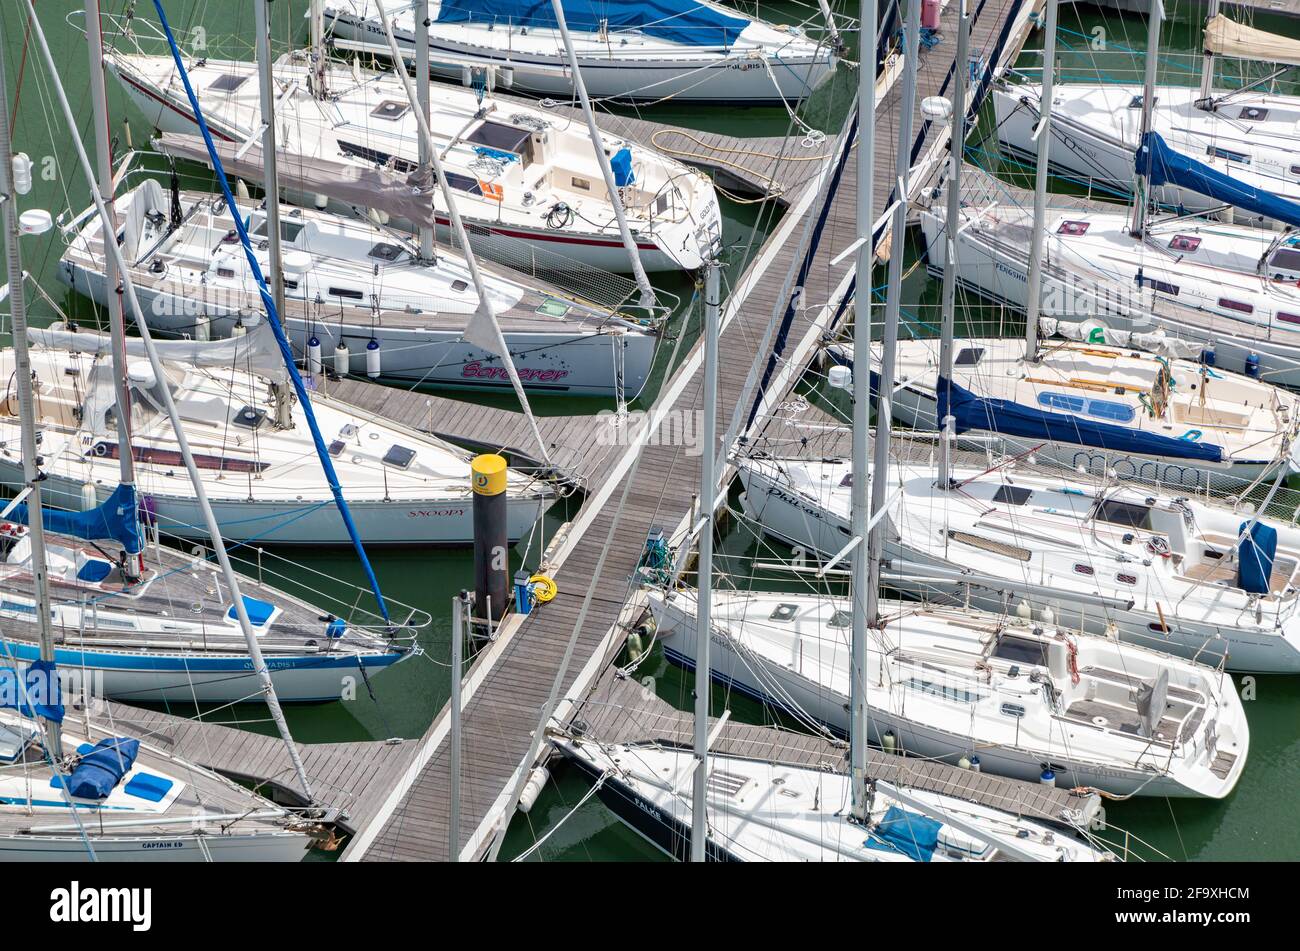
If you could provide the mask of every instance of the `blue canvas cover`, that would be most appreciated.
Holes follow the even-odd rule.
[[[610,166],[614,176],[616,184],[620,188],[628,186],[635,182],[635,177],[632,168],[632,155],[629,148],[623,147],[610,159]]]
[[[1250,532],[1240,538],[1238,549],[1237,585],[1246,592],[1264,594],[1270,590],[1269,582],[1276,554],[1278,535],[1276,529],[1256,520],[1250,527]],[[1238,529],[1239,535],[1246,531],[1247,523],[1243,522]]]
[[[1238,181],[1170,148],[1157,132],[1148,132],[1143,140],[1143,144],[1136,154],[1136,172],[1148,177],[1152,186],[1171,184],[1186,188],[1229,205],[1300,227],[1300,205],[1270,192]]]
[[[1145,432],[1064,413],[1041,410],[1008,400],[979,397],[954,382],[940,378],[938,382],[938,421],[950,414],[956,419],[955,431],[959,433],[978,430],[1047,441],[1095,447],[1109,451],[1222,462],[1223,448],[1213,444]]]
[[[25,717],[40,716],[57,723],[62,723],[65,711],[61,701],[61,686],[56,665],[53,661],[37,660],[23,670],[24,683],[20,686],[17,672],[11,667],[0,667],[0,707],[16,709]]]
[[[135,486],[119,485],[105,502],[93,509],[82,512],[69,512],[51,509],[43,509],[44,528],[48,531],[88,540],[109,540],[119,542],[129,554],[139,554],[143,546],[137,515],[138,501]],[[6,518],[14,523],[27,524],[29,515],[26,502],[16,506]]]
[[[732,15],[686,0],[564,0],[562,7],[567,25],[573,31],[597,33],[605,20],[611,32],[637,30],[649,36],[690,46],[729,47],[751,22],[746,18]],[[558,28],[550,0],[443,0],[436,18],[437,22],[521,24],[541,28]]]
[[[908,811],[896,806],[890,806],[885,815],[873,831],[866,844],[873,848],[880,848],[899,852],[918,862],[929,862],[937,846],[938,835],[942,827],[942,823],[918,813]]]
[[[111,738],[99,741],[89,753],[83,755],[68,779],[68,791],[73,797],[97,800],[105,799],[131,768],[139,752],[139,740],[126,738]]]

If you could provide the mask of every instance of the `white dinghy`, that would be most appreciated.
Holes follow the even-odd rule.
[[[708,0],[619,0],[597,3],[569,0],[562,7],[588,93],[602,99],[756,104],[802,101],[834,72],[839,50],[793,26],[777,26]],[[498,87],[567,99],[573,92],[567,52],[549,0],[430,0],[429,41],[431,68],[436,75],[460,80],[475,68],[490,67]],[[385,33],[374,0],[325,0],[323,15],[338,47],[389,54],[385,45],[374,41]],[[392,9],[394,32],[403,52],[415,50],[415,4],[407,3]]]
[[[1201,796],[1220,799],[1232,791],[1245,765],[1250,730],[1231,678],[1213,669],[1112,640],[983,612],[884,601],[885,627],[872,631],[866,676],[872,742],[882,744],[888,732],[905,751],[954,763],[971,757],[985,771],[1037,783],[1047,769],[1066,787],[1093,787],[1113,795]],[[761,701],[813,719],[840,733],[848,733],[851,605],[846,600],[796,593],[718,592],[713,602],[711,660],[717,678]],[[677,663],[694,666],[695,596],[690,590],[650,594],[666,656]]]

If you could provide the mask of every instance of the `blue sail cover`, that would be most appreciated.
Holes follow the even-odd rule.
[[[139,554],[143,548],[137,514],[138,501],[135,486],[123,484],[119,486],[105,502],[93,509],[82,512],[70,512],[48,509],[42,511],[44,528],[48,531],[88,540],[109,540],[119,542],[129,554]],[[27,504],[23,503],[15,507],[6,518],[11,522],[27,525],[29,516]]]
[[[869,847],[889,851],[896,851],[918,862],[929,862],[937,848],[938,836],[943,826],[935,819],[891,805],[882,819],[865,843]]]
[[[750,23],[747,18],[732,16],[687,0],[565,0],[562,7],[567,25],[573,31],[596,33],[604,20],[611,32],[636,30],[653,37],[689,46],[706,47],[729,47]],[[558,28],[551,0],[443,0],[436,18],[437,22],[519,24],[540,28]]]
[[[1276,554],[1278,534],[1276,529],[1256,520],[1250,527],[1250,532],[1242,537],[1238,546],[1237,586],[1250,593],[1267,594],[1271,588],[1269,583]],[[1239,534],[1245,531],[1248,524],[1244,522],[1238,527]]]
[[[52,661],[36,660],[23,671],[23,681],[20,685],[17,671],[9,667],[0,667],[0,707],[18,710],[23,716],[30,717],[40,716],[61,724],[65,711],[61,699],[61,686],[56,665]]]
[[[950,413],[955,419],[955,432],[960,433],[977,430],[1046,441],[1096,447],[1107,451],[1220,462],[1224,451],[1217,445],[1186,439],[1170,437],[1092,420],[1071,414],[1040,410],[1008,400],[979,397],[954,382],[939,378],[937,419],[941,421]]]
[[[1300,227],[1300,205],[1261,188],[1257,188],[1236,180],[1170,148],[1157,132],[1148,132],[1136,156],[1136,172],[1149,178],[1151,186],[1171,184],[1187,188],[1200,194],[1247,211]]]
[[[134,764],[139,752],[139,740],[125,738],[111,738],[102,740],[92,749],[81,757],[68,779],[68,791],[71,796],[84,799],[103,800],[108,796]]]

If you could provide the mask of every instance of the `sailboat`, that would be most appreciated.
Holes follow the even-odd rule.
[[[445,249],[428,261],[407,235],[376,224],[315,209],[281,207],[280,226],[285,258],[285,325],[300,360],[325,358],[336,372],[363,374],[373,379],[484,391],[508,390],[511,384],[499,358],[462,338],[466,323],[480,306],[464,257]],[[172,194],[148,177],[115,201],[124,221],[122,245],[146,313],[132,317],[148,320],[155,331],[200,338],[228,336],[262,308],[257,283],[236,241],[232,214],[222,196],[190,191]],[[510,271],[485,269],[485,278],[524,385],[536,393],[607,396],[639,393],[649,375],[658,338],[635,322],[541,282]],[[100,222],[84,211],[67,226],[58,275],[68,286],[107,306]],[[264,270],[268,212],[264,202],[249,201],[236,210],[262,245]]]
[[[834,72],[839,50],[794,26],[772,24],[708,0],[619,0],[597,3],[567,1],[563,10],[579,54],[580,70],[590,93],[602,99],[760,104],[803,100]],[[466,0],[432,0],[428,42],[433,72],[459,81],[465,73],[484,66],[493,70],[498,88],[568,98],[572,89],[565,48],[549,0],[495,0],[489,3]],[[322,13],[337,44],[345,49],[371,51],[373,37],[383,32],[373,0],[327,0]],[[413,51],[416,40],[414,3],[393,17],[402,51]]]
[[[1300,97],[1275,93],[1266,87],[1289,67],[1300,65],[1300,41],[1241,24],[1218,12],[1219,0],[1212,0],[1203,38],[1204,55],[1200,87],[1160,85],[1154,88],[1151,126],[1172,148],[1244,183],[1300,202],[1300,155],[1294,145],[1294,130],[1300,118]],[[1143,87],[1137,84],[1069,82],[1055,88],[1052,108],[1055,121],[1053,167],[1068,175],[1124,193],[1132,189],[1134,158],[1141,143]],[[1041,89],[1036,83],[995,86],[993,96],[1000,145],[1016,156],[1033,154],[1033,131],[1041,108]],[[1215,91],[1213,87],[1216,55],[1262,61],[1274,67],[1266,77],[1235,89]],[[1220,210],[1223,203],[1175,182],[1155,187],[1152,195],[1162,204],[1194,213]],[[1273,224],[1265,216],[1237,214],[1238,224]],[[1158,49],[1149,49],[1147,56],[1158,56]]]
[[[350,544],[350,536],[322,479],[302,405],[288,406],[288,425],[279,423],[270,384],[283,381],[283,367],[264,318],[251,315],[246,334],[227,342],[181,342],[179,359],[168,360],[162,378],[156,378],[136,343],[129,345],[130,434],[138,487],[161,530],[172,537],[203,539],[207,536],[196,497],[181,474],[181,461],[158,390],[166,386],[180,411],[198,465],[209,477],[207,494],[226,539],[281,544]],[[472,541],[470,454],[437,438],[384,420],[318,392],[312,405],[340,478],[346,482],[356,526],[365,542],[390,545],[458,545]],[[107,335],[54,328],[29,334],[38,345],[32,357],[45,450],[46,491],[52,504],[74,509],[106,499],[117,485],[119,466],[118,427]],[[556,495],[547,483],[515,471],[508,478],[507,529],[512,542],[526,535]],[[0,444],[14,448],[17,425],[12,400],[0,406]],[[13,448],[0,448],[0,482],[17,482],[21,462]],[[12,352],[0,350],[0,374],[13,372]],[[256,361],[268,376],[244,369],[245,361]]]
[[[73,715],[61,719],[61,741],[56,750],[43,739],[38,721],[11,710],[0,711],[0,862],[61,862],[93,860],[108,862],[294,862],[302,860],[316,839],[326,833],[319,825],[273,803],[234,782],[188,762],[159,747]]]
[[[1172,486],[1241,485],[1274,474],[1279,468],[1300,469],[1300,399],[1269,383],[1193,361],[1093,341],[1045,340],[1032,364],[1025,361],[1023,342],[1004,338],[962,339],[945,393],[951,404],[941,413],[937,340],[917,339],[900,343],[898,361],[899,383],[892,406],[895,419],[914,429],[936,431],[943,416],[954,413],[958,432],[987,430],[997,434],[1010,456],[1033,452],[1038,459],[1101,473],[1111,470]],[[852,363],[852,345],[837,347],[843,361]]]
[[[530,244],[556,251],[581,264],[613,272],[629,270],[630,262],[591,139],[581,127],[539,109],[443,86],[431,106],[441,157],[465,219],[483,248],[526,260]],[[318,159],[369,168],[382,167],[410,174],[419,164],[417,123],[400,81],[388,74],[317,61],[309,52],[283,56],[273,67],[280,148],[308,163]],[[701,252],[721,229],[718,199],[710,178],[654,150],[604,134],[600,146],[618,171],[617,189],[645,271],[695,270],[702,263]],[[240,144],[260,135],[256,63],[202,58],[186,66],[193,87],[204,96],[203,110],[215,138]],[[195,120],[172,58],[112,47],[104,52],[107,67],[151,123],[164,132],[193,133]],[[446,237],[451,225],[444,197],[432,196],[440,233]],[[285,190],[294,203],[313,205],[315,194]],[[136,19],[131,37],[139,41],[144,22]]]
[[[935,607],[916,602],[882,601],[883,628],[872,631],[866,675],[873,743],[884,744],[886,732],[906,752],[953,763],[975,755],[983,771],[1037,783],[1048,768],[1064,786],[1097,788],[1109,794],[1223,798],[1231,792],[1245,767],[1250,729],[1231,679],[1210,668],[1102,637],[972,609]],[[734,689],[847,734],[849,726],[849,630],[854,606],[844,599],[797,593],[736,591],[714,595],[714,676]],[[669,661],[693,667],[694,593],[688,590],[651,595],[659,639]]]
[[[612,809],[671,855],[682,855],[688,838],[692,860],[943,861],[1090,861],[1109,855],[1060,831],[948,795],[891,787],[866,775],[865,618],[854,619],[849,773],[777,764],[751,757],[717,754],[710,750],[709,703],[712,585],[712,513],[701,521],[698,610],[694,625],[696,670],[695,748],[692,752],[641,743],[606,746],[583,736],[558,737],[555,744],[593,780]],[[906,183],[919,44],[920,3],[909,8],[907,66],[899,134],[900,178]],[[868,516],[861,484],[853,508],[857,544],[854,580],[869,578],[878,554],[863,552]],[[714,466],[715,430],[707,421],[700,499],[715,499]],[[907,202],[898,202],[893,219],[893,269],[900,269]],[[858,256],[864,274],[874,253],[870,245],[870,197],[859,206],[859,230],[868,238]],[[705,407],[711,421],[710,400],[717,347],[715,341],[706,348]],[[860,386],[855,411],[855,436],[866,434],[866,386]],[[869,182],[874,151],[868,146],[859,148],[859,182]],[[865,70],[858,102],[871,110],[873,77]],[[874,32],[875,5],[865,4],[861,21]],[[868,340],[866,307],[860,304],[860,342]],[[890,279],[892,308],[897,306],[899,273]],[[856,588],[874,613],[873,589]],[[875,120],[864,116],[861,142],[872,143],[867,131]],[[897,344],[886,318],[886,354]],[[964,15],[959,49],[964,50],[970,22]],[[866,440],[855,439],[855,456],[866,457]],[[692,801],[688,806],[682,792],[692,784]]]

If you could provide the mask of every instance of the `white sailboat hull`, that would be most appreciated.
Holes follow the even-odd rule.
[[[280,863],[301,861],[310,847],[311,838],[301,833],[285,832],[244,835],[234,834],[178,834],[171,836],[154,835],[133,837],[128,835],[90,836],[97,862],[203,862]],[[78,834],[26,834],[0,837],[0,862],[67,862],[90,861],[85,845]],[[93,834],[93,820],[86,821]]]
[[[372,338],[380,344],[382,380],[479,391],[512,392],[511,382],[498,356],[465,342],[460,333],[421,328],[341,324],[336,321],[307,321],[290,316],[285,322],[286,333],[297,357],[305,359],[312,334],[320,341],[325,362],[332,367],[333,348],[341,339],[350,349],[350,373],[359,376],[366,375],[367,345]],[[624,393],[628,399],[639,393],[649,377],[657,338],[647,334],[559,332],[550,333],[504,332],[506,344],[517,357],[516,367],[525,388],[531,392],[606,397],[616,396],[620,359]],[[151,330],[185,336],[193,334],[196,316],[192,301],[162,290],[137,286],[137,295]],[[65,260],[57,273],[68,286],[107,307],[104,275]],[[219,300],[204,301],[214,339],[229,336],[240,313],[237,308],[223,306]]]
[[[830,51],[800,37],[797,48],[784,48],[768,54],[777,59],[768,66],[750,53],[753,47],[743,46],[726,51],[679,46],[676,50],[621,55],[618,46],[605,46],[602,57],[579,52],[579,65],[589,96],[630,101],[672,99],[684,102],[757,104],[804,99],[835,71],[835,60]],[[500,49],[473,40],[493,37],[494,31],[461,29],[455,32],[469,34],[462,40],[444,28],[430,38],[432,74],[460,81],[465,67],[459,62],[438,62],[438,53],[470,58],[495,67],[510,77],[509,90],[569,99],[573,94],[567,56],[560,46],[553,51]],[[370,44],[387,41],[380,25],[344,9],[327,12],[335,36]],[[394,22],[394,35],[403,51],[414,51],[414,38],[411,31]]]
[[[1028,597],[1034,609],[1050,609],[1059,622],[1095,635],[1112,633],[1129,643],[1212,665],[1222,662],[1226,652],[1228,670],[1261,673],[1300,673],[1300,649],[1284,626],[1272,631],[1181,616],[1174,604],[1118,610],[1071,598],[1071,589],[1061,587],[1057,598]],[[764,532],[813,556],[830,557],[840,550],[851,536],[847,518],[821,505],[774,477],[765,465],[742,464],[739,473],[746,490],[741,499],[744,511],[760,525]],[[982,610],[1006,614],[1020,599],[1014,579],[1008,578],[1006,591],[932,578],[909,579],[887,574],[887,585],[914,597],[932,599],[938,594]],[[902,542],[892,525],[885,542],[885,558],[920,572],[927,568],[981,572],[980,564],[956,564],[936,554]],[[983,572],[996,574],[1000,566]]]

